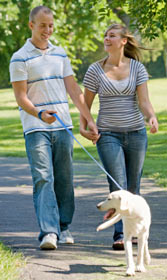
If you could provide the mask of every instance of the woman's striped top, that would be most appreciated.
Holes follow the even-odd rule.
[[[143,116],[138,106],[138,102],[136,92],[136,86],[140,85],[148,80],[148,74],[143,64],[131,58],[130,63],[130,71],[129,78],[127,84],[124,88],[119,87],[113,80],[106,76],[104,71],[99,62],[96,62],[91,65],[85,75],[83,83],[85,87],[92,92],[99,95],[99,101],[100,103],[98,116],[97,121],[97,126],[100,131],[126,132],[142,129],[145,125]]]

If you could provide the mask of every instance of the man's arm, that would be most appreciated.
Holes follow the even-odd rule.
[[[87,130],[87,122],[85,118],[84,119],[83,115],[80,115],[80,131],[81,135],[88,139],[93,141],[93,143],[97,143],[95,142],[97,141],[99,137],[96,135],[91,132],[93,131]],[[95,97],[95,94],[86,88],[85,89],[84,93],[85,101],[89,109],[90,112],[91,110],[92,104]]]
[[[84,117],[87,121],[88,126],[90,130],[94,132],[96,134],[98,134],[98,131],[95,123],[91,115],[88,107],[85,101],[84,95],[80,88],[76,82],[73,76],[72,75],[64,78],[64,81],[66,89],[70,96],[73,102],[76,106],[80,112]]]
[[[28,98],[27,95],[27,82],[25,79],[24,81],[20,81],[14,82],[12,84],[16,100],[17,104],[25,111],[33,116],[38,118],[39,108],[38,110]],[[49,111],[47,110],[42,112],[41,117],[43,121],[48,123],[50,124],[56,120],[57,119],[53,116],[49,114],[51,113],[58,113],[55,111]]]

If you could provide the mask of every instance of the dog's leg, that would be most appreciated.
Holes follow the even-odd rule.
[[[133,237],[129,236],[130,237],[125,236],[124,239],[125,250],[126,256],[127,269],[126,274],[128,276],[134,276],[135,274],[135,266],[133,258],[132,244],[131,239]]]
[[[121,219],[121,215],[119,214],[109,220],[105,222],[98,226],[96,230],[99,231],[107,228],[111,226],[117,222]]]
[[[148,240],[147,238],[145,242],[144,253],[144,260],[145,264],[148,264],[146,265],[150,264],[151,260],[150,254],[148,248]]]
[[[146,234],[141,235],[143,236],[138,237],[138,249],[137,262],[136,271],[140,272],[144,272],[146,271],[144,265],[144,254],[145,246],[146,238]]]

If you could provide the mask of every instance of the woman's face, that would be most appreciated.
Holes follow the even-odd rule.
[[[104,48],[106,52],[112,52],[113,54],[113,51],[117,51],[124,47],[125,43],[126,45],[127,40],[126,38],[122,38],[120,34],[120,31],[116,29],[112,29],[108,30],[105,34],[104,39]]]

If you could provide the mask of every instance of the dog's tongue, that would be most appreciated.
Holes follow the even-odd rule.
[[[115,209],[113,208],[111,209],[105,214],[103,219],[106,220],[112,217],[112,216],[115,212]]]

